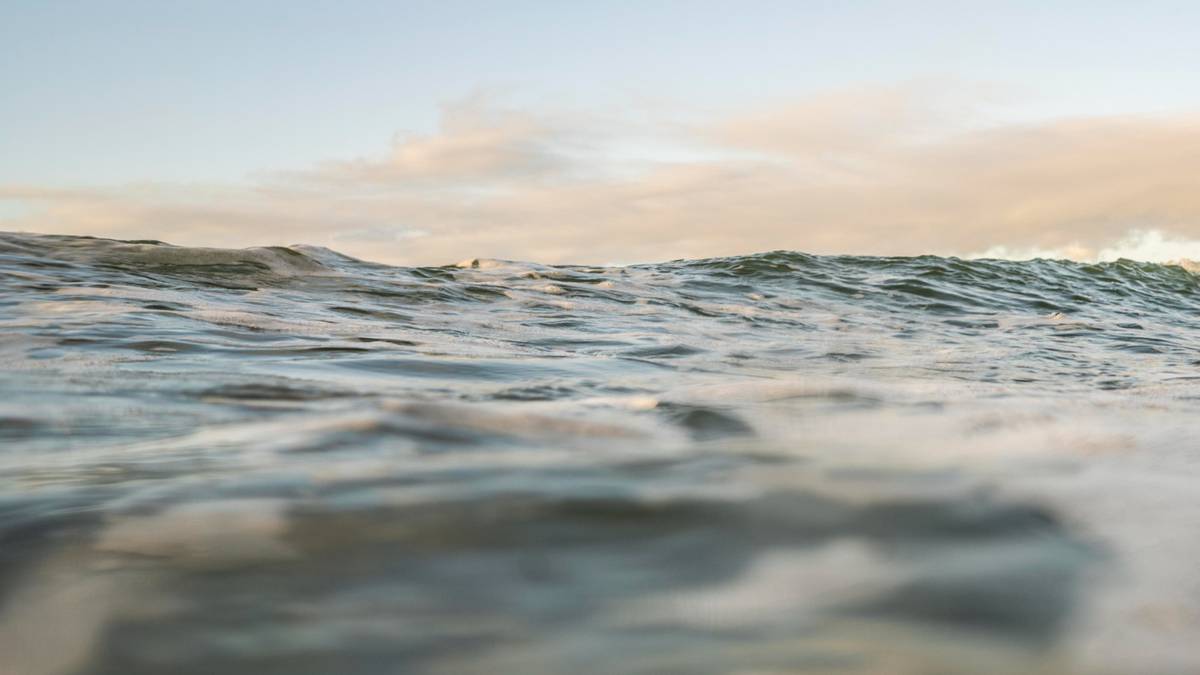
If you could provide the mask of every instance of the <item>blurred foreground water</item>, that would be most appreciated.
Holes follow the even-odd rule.
[[[1200,280],[1182,266],[814,256],[788,252],[610,268],[474,260],[452,267],[400,268],[367,263],[316,247],[220,250],[74,237],[0,234],[0,675],[236,674],[1063,673],[1197,673],[1200,665]]]

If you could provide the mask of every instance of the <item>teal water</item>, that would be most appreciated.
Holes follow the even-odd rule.
[[[788,252],[621,267],[554,266],[480,259],[443,267],[404,268],[368,263],[315,247],[226,250],[13,233],[0,234],[0,674],[242,673],[1200,673],[1200,580],[1195,533],[1200,522],[1200,279],[1180,265],[814,256]]]

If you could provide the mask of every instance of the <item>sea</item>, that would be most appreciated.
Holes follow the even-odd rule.
[[[0,233],[0,671],[3,675],[710,674],[1190,674],[1200,670],[1200,279],[1186,264],[809,255],[791,251],[623,266],[551,265],[484,258],[431,267],[391,267],[304,245],[233,250],[71,236]]]

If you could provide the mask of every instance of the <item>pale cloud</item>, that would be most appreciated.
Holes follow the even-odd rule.
[[[571,162],[561,154],[570,143],[571,132],[549,118],[491,105],[486,95],[478,94],[462,101],[442,106],[439,128],[435,134],[399,134],[393,141],[390,151],[383,156],[346,161],[331,161],[314,170],[285,175],[287,179],[315,180],[346,185],[384,185],[394,188],[421,188],[455,186],[469,188],[516,181],[530,181],[546,175],[570,170]]]
[[[856,160],[878,159],[905,147],[967,127],[981,116],[982,110],[965,100],[960,87],[950,89],[932,82],[916,82],[903,85],[847,88],[828,92],[797,101],[748,112],[710,126],[706,131],[709,137],[723,145],[753,149],[767,156],[785,156],[796,162],[837,172]]]
[[[50,190],[33,187],[0,187],[0,198],[23,205],[0,221],[0,229],[161,239],[181,244],[237,247],[286,243],[322,244],[366,259],[405,264],[440,264],[471,257],[499,257],[555,262],[623,262],[734,254],[785,248],[821,253],[1038,255],[1092,259],[1124,253],[1148,259],[1189,257],[1200,251],[1200,115],[1097,117],[1008,124],[989,123],[986,108],[934,86],[924,85],[845,90],[696,125],[664,121],[623,126],[614,120],[506,109],[481,96],[445,107],[437,133],[399,138],[380,157],[334,162],[270,176],[242,186],[146,185],[106,189]],[[656,135],[682,152],[634,161],[614,149]]]

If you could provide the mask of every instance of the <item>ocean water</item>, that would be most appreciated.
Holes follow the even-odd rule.
[[[617,267],[559,266],[487,260],[420,269],[371,264],[315,247],[220,250],[76,237],[0,233],[0,674],[338,674],[1197,673],[1200,666],[1200,279],[1184,267],[1150,264],[810,256],[791,252]]]

